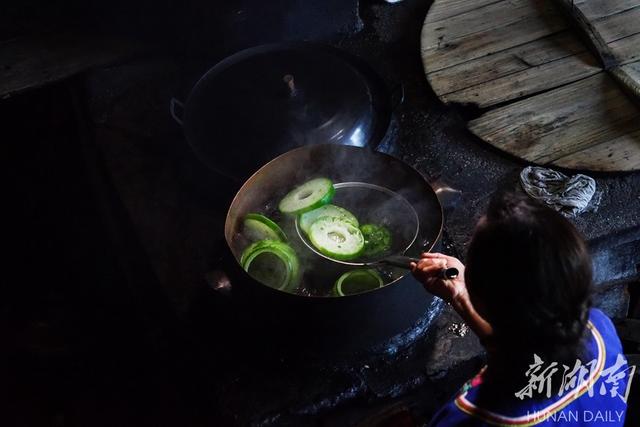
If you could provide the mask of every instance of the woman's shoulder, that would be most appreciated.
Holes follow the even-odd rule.
[[[601,310],[593,308],[589,313],[588,336],[585,343],[593,360],[577,360],[574,366],[557,366],[555,370],[550,369],[552,361],[540,361],[540,367],[532,370],[528,383],[523,383],[524,388],[514,395],[510,394],[498,397],[493,393],[489,393],[491,399],[487,400],[487,393],[483,393],[482,372],[463,387],[454,400],[448,403],[434,418],[431,425],[436,426],[452,426],[457,425],[480,426],[497,424],[504,425],[520,425],[524,422],[543,425],[570,425],[574,418],[594,413],[604,408],[615,408],[623,417],[626,405],[622,398],[628,382],[625,377],[620,377],[616,384],[610,383],[620,372],[624,372],[626,363],[622,354],[622,347],[612,321]],[[552,374],[562,376],[562,389],[553,391],[547,399],[533,399],[533,394],[542,387],[547,377],[546,372]],[[619,419],[609,425],[621,425]]]
[[[597,308],[591,308],[589,312],[589,320],[591,324],[597,328],[601,335],[614,335],[617,337],[616,331],[612,321],[604,312]]]
[[[611,319],[603,312],[599,309],[591,307],[589,315],[589,327],[591,330],[591,335],[597,340],[601,340],[603,345],[606,356],[607,365],[608,365],[617,359],[619,355],[623,353],[621,341],[618,336],[614,325]]]

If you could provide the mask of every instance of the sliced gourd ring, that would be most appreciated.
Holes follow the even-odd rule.
[[[340,219],[329,217],[321,217],[311,225],[309,233],[309,238],[314,247],[323,254],[331,258],[338,260],[350,260],[356,258],[361,255],[364,247],[364,238],[359,228],[346,221]]]
[[[342,296],[356,294],[379,288],[383,286],[384,282],[378,272],[372,269],[360,269],[358,270],[352,270],[345,273],[339,277],[334,286],[333,295]]]
[[[287,244],[280,241],[267,240],[263,240],[254,243],[245,249],[242,254],[240,261],[243,269],[255,279],[266,285],[279,290],[283,290],[290,289],[296,285],[298,281],[300,273],[300,267],[298,258],[294,250]]]
[[[298,224],[303,231],[308,234],[311,226],[319,217],[331,217],[343,220],[350,223],[356,227],[358,227],[359,223],[356,217],[349,211],[341,207],[332,204],[328,204],[321,207],[302,214],[298,219]]]
[[[333,198],[335,191],[332,181],[326,178],[315,178],[297,187],[286,195],[279,204],[279,208],[281,212],[289,214],[301,214],[318,208],[329,203]]]
[[[287,237],[283,230],[273,221],[264,215],[256,213],[250,213],[245,216],[243,223],[243,234],[248,240],[252,241],[267,240],[286,241]]]

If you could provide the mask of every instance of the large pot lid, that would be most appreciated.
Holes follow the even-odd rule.
[[[186,136],[198,156],[212,169],[236,179],[244,179],[269,160],[295,147],[319,143],[331,143],[375,147],[383,137],[389,122],[390,111],[388,94],[383,84],[362,64],[337,49],[304,43],[258,46],[242,51],[220,62],[202,77],[193,89],[185,106],[184,127]]]

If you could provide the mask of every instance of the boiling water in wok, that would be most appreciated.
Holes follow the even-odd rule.
[[[346,261],[336,262],[315,247],[300,226],[299,216],[283,214],[277,207],[282,195],[276,195],[265,205],[261,209],[261,213],[275,221],[288,236],[287,243],[295,252],[299,261],[299,275],[294,286],[289,286],[279,289],[296,294],[310,296],[340,296],[344,294],[336,294],[336,286],[343,277],[359,277],[363,286],[351,283],[348,295],[372,290],[371,281],[379,280],[373,284],[373,289],[391,283],[407,272],[391,266],[380,265],[364,270],[358,266],[395,254],[404,253],[415,242],[419,228],[418,215],[409,202],[400,195],[382,186],[360,182],[342,182],[334,185],[335,193],[332,204],[348,210],[357,218],[360,224],[373,224],[386,228],[391,233],[391,245],[385,252],[367,256],[360,256]],[[284,273],[276,269],[272,270],[262,268],[259,272],[248,270],[249,274],[262,283],[268,285],[265,274],[280,278]],[[239,229],[234,238],[235,253],[239,255],[250,243]],[[260,263],[264,264],[268,257]],[[242,259],[237,260],[242,264]]]

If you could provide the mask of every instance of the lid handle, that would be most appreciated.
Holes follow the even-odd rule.
[[[292,97],[295,96],[297,91],[295,85],[294,76],[290,74],[287,74],[283,76],[283,82],[288,85],[287,86],[289,91],[289,95]]]
[[[181,126],[183,125],[184,104],[176,98],[172,97],[170,101],[170,105],[169,107],[170,113],[173,119]],[[183,113],[181,114],[178,113],[177,109],[178,109]]]

